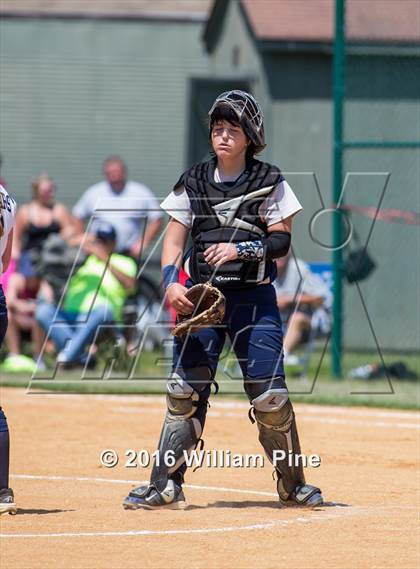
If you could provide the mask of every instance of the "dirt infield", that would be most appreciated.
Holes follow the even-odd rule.
[[[123,511],[121,501],[134,482],[148,479],[149,468],[125,468],[127,449],[154,451],[164,410],[164,398],[151,397],[26,394],[23,390],[2,388],[1,403],[8,417],[12,437],[11,482],[20,509],[17,516],[4,515],[0,519],[1,568],[128,568],[135,567],[260,568],[418,568],[420,561],[417,539],[419,524],[418,507],[419,413],[369,409],[296,405],[303,449],[306,454],[317,453],[321,458],[321,467],[307,469],[308,481],[321,487],[330,504],[315,511],[279,509],[269,463],[262,468],[202,468],[187,474],[186,496],[189,506],[186,511]],[[247,403],[213,397],[205,433],[206,449],[225,449],[237,454],[261,453],[256,426],[248,422]],[[116,449],[121,460],[114,469],[101,466],[99,457],[102,449]]]

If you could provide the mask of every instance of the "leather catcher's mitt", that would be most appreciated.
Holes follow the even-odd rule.
[[[193,285],[185,294],[186,298],[196,306],[190,315],[178,315],[177,324],[172,331],[173,336],[181,338],[202,328],[202,327],[215,325],[221,323],[225,314],[225,298],[220,290],[208,283]]]

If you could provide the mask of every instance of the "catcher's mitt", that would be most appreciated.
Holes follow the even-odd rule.
[[[221,323],[224,317],[225,311],[225,298],[221,291],[208,283],[195,285],[188,290],[185,295],[188,300],[193,303],[195,307],[192,313],[188,315],[178,315],[177,324],[171,333],[175,336],[181,338],[190,333],[192,333],[206,326],[210,326]]]

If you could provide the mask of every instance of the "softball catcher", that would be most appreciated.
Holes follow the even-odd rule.
[[[150,484],[133,489],[122,504],[127,509],[185,508],[186,504],[182,488],[186,469],[185,455],[200,443],[204,427],[211,386],[217,387],[214,377],[227,334],[242,371],[245,389],[251,405],[250,419],[257,424],[260,441],[269,460],[273,463],[273,450],[301,453],[294,412],[285,381],[282,348],[282,326],[272,281],[275,277],[274,259],[287,255],[291,240],[292,218],[303,208],[277,167],[254,158],[265,146],[263,114],[256,99],[246,92],[235,90],[219,94],[209,112],[209,137],[214,153],[213,159],[195,165],[183,174],[161,206],[170,216],[162,253],[162,273],[168,301],[178,314],[179,321],[188,316],[195,318],[197,303],[188,292],[189,288],[200,283],[217,288],[224,296],[224,313],[222,323],[192,328],[175,337],[172,372],[167,383],[167,410],[158,446],[159,454],[152,470]],[[322,496],[319,488],[306,484],[302,466],[292,467],[285,463],[276,463],[277,487],[281,506],[315,506],[322,504]],[[189,277],[185,287],[178,283],[181,264]],[[169,450],[176,461],[170,467],[164,458]],[[185,255],[184,251],[190,232],[192,239],[192,249]]]
[[[7,513],[16,514],[17,510],[12,489],[8,488],[9,480],[9,433],[7,419],[0,405],[0,514]],[[0,277],[7,269],[10,261],[13,236],[13,229],[16,211],[16,203],[0,184]],[[8,322],[6,300],[0,283],[0,347],[1,347],[7,328]]]

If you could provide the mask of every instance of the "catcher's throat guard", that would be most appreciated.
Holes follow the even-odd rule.
[[[197,331],[204,327],[216,325],[222,323],[225,313],[226,299],[220,290],[208,283],[201,283],[191,287],[185,294],[186,298],[195,305],[192,313],[188,315],[178,315],[177,323],[172,332],[174,336],[182,338],[189,334]]]

